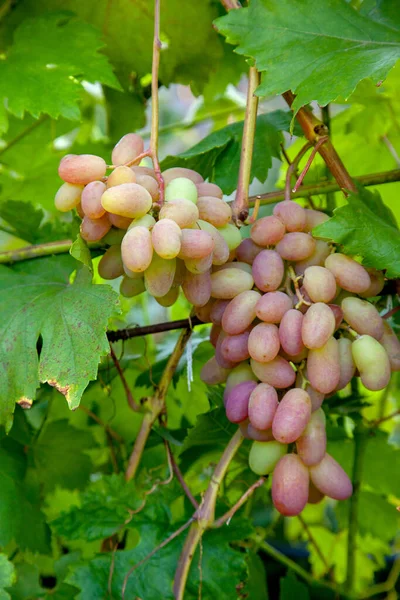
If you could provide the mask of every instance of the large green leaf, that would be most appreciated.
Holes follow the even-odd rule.
[[[167,156],[162,163],[162,169],[179,166],[194,169],[210,180],[216,183],[223,189],[224,193],[229,194],[236,189],[237,183],[243,127],[243,122],[239,121],[210,134],[192,148],[177,156]],[[251,179],[256,178],[262,182],[266,180],[268,172],[272,165],[272,157],[279,158],[280,154],[280,145],[283,139],[281,131],[289,131],[290,123],[290,114],[279,110],[278,111],[258,116],[254,148],[254,155],[251,174]]]
[[[374,193],[360,188],[360,193],[348,196],[348,204],[336,209],[333,217],[313,230],[314,236],[330,240],[341,245],[344,253],[362,256],[364,265],[380,269],[386,269],[386,273],[389,278],[400,276],[400,234],[393,216],[383,203],[378,192]]]
[[[68,280],[75,263],[72,257],[64,256],[33,260],[18,264],[11,268],[0,266],[0,330],[1,334],[0,363],[6,376],[0,380],[0,423],[10,429],[15,401],[32,402],[39,382],[48,382],[65,395],[71,409],[78,406],[81,396],[89,381],[95,379],[100,358],[108,352],[109,348],[105,333],[108,319],[116,309],[118,295],[107,285],[92,285],[90,272],[84,268],[79,272],[73,284]],[[39,359],[36,347],[40,335],[43,340]]]
[[[327,0],[318,4],[313,0],[252,0],[248,9],[234,10],[216,21],[216,28],[226,36],[228,42],[238,45],[237,52],[255,59],[257,67],[264,75],[259,91],[259,95],[279,94],[291,89],[297,95],[292,107],[296,110],[313,100],[324,106],[340,96],[348,97],[360,80],[370,77],[376,82],[383,80],[400,56],[400,32],[392,28],[361,15],[344,0]]]
[[[3,589],[10,587],[13,583],[15,579],[15,572],[13,564],[10,562],[5,554],[0,554],[0,600],[8,600],[12,597]]]
[[[80,116],[78,105],[82,89],[79,82],[84,79],[93,82],[98,81],[119,90],[119,85],[106,57],[98,52],[103,46],[99,33],[95,28],[76,19],[72,19],[62,14],[49,14],[43,17],[25,20],[15,32],[13,45],[8,49],[5,60],[0,62],[0,96],[7,101],[7,108],[14,115],[22,118],[26,110],[37,118],[42,112],[56,118],[60,116],[77,120]],[[0,130],[6,129],[6,120],[0,121]]]

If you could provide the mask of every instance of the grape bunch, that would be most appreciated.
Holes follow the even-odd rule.
[[[323,212],[306,209],[290,200],[276,205],[272,215],[260,219],[252,225],[250,238],[243,240],[236,250],[234,261],[213,268],[211,276],[211,299],[198,315],[213,322],[210,337],[216,353],[203,367],[202,378],[208,385],[225,383],[224,400],[227,418],[238,425],[245,437],[253,440],[249,458],[250,468],[259,475],[272,474],[272,498],[277,511],[286,516],[298,515],[308,503],[317,503],[325,496],[339,500],[348,498],[352,492],[352,484],[344,470],[326,451],[325,413],[321,407],[325,397],[345,388],[355,375],[368,390],[381,390],[388,384],[392,371],[400,370],[400,343],[389,325],[367,299],[379,295],[384,285],[384,275],[378,271],[366,268],[350,257],[338,252],[324,241],[312,238],[311,229],[328,218]]]
[[[118,142],[112,152],[112,172],[106,177],[107,165],[103,158],[92,155],[67,155],[60,161],[59,174],[64,183],[56,193],[55,204],[58,209],[65,212],[75,208],[81,219],[80,234],[87,242],[110,241],[110,245],[101,259],[98,268],[101,277],[108,280],[123,276],[119,290],[125,297],[133,297],[147,290],[162,306],[172,306],[178,297],[181,286],[188,301],[199,308],[206,305],[211,295],[211,267],[218,268],[226,263],[241,240],[240,232],[232,223],[231,207],[223,199],[223,192],[216,184],[206,182],[199,173],[187,168],[170,168],[161,174],[166,191],[162,208],[157,204],[161,191],[154,169],[134,165],[143,153],[143,139],[137,134],[129,133]]]

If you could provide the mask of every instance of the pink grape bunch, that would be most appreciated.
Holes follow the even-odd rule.
[[[245,437],[253,440],[249,458],[250,468],[258,475],[272,474],[272,499],[277,511],[286,516],[298,515],[308,503],[318,502],[325,496],[339,500],[348,498],[352,493],[352,484],[344,470],[326,451],[325,413],[321,407],[325,397],[345,388],[355,375],[368,390],[381,390],[387,386],[392,371],[400,370],[400,343],[390,326],[367,299],[379,295],[384,285],[384,275],[377,270],[365,268],[352,258],[338,252],[324,241],[312,238],[311,229],[328,218],[323,212],[305,209],[291,200],[276,205],[272,215],[260,219],[252,225],[250,238],[243,240],[236,250],[234,260],[214,268],[211,277],[211,301],[199,311],[199,316],[213,323],[210,336],[216,354],[203,366],[202,378],[208,385],[225,383],[224,400],[227,418],[238,425]]]
[[[160,195],[159,182],[153,169],[134,165],[144,148],[143,138],[130,132],[118,142],[112,152],[112,172],[106,177],[107,165],[103,158],[92,155],[67,155],[60,161],[59,174],[65,183],[59,188],[55,198],[56,208],[65,212],[75,208],[81,218],[80,235],[88,242],[97,242],[104,239],[111,229],[121,232],[117,243],[113,242],[100,260],[98,268],[101,277],[108,280],[123,276],[120,287],[121,295],[132,297],[147,291],[163,306],[171,306],[177,300],[181,286],[187,299],[201,308],[211,298],[211,268],[225,264],[241,240],[240,231],[233,225],[230,205],[223,200],[223,192],[216,184],[205,182],[200,174],[190,169],[175,167],[162,173],[165,190],[165,198],[162,206],[157,205]]]

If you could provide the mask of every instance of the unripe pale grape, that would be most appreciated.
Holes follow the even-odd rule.
[[[221,227],[229,223],[232,216],[231,208],[226,202],[221,199],[209,196],[200,197],[197,202],[197,207],[199,211],[200,219],[207,221],[216,227]]]
[[[382,337],[384,330],[383,320],[374,305],[367,301],[354,297],[348,297],[342,301],[341,306],[344,316],[344,318],[353,330],[360,334],[366,334],[371,336],[378,340]]]
[[[304,274],[303,284],[309,296],[313,302],[321,302],[328,303],[337,295],[337,287],[335,278],[331,272],[327,268],[320,266],[311,266],[305,269]]]
[[[210,299],[211,293],[211,279],[209,271],[201,274],[195,274],[188,272],[183,283],[182,288],[185,296],[189,302],[195,306],[201,307],[207,304]]]
[[[305,232],[311,232],[313,228],[329,219],[329,216],[322,212],[317,210],[311,209],[305,209],[306,217],[306,221],[304,229]]]
[[[227,244],[225,240],[216,227],[206,221],[199,219],[196,224],[199,226],[200,230],[208,232],[212,236],[214,243],[212,263],[217,266],[222,265],[226,263],[229,257],[229,249]]]
[[[255,318],[256,315],[255,308],[260,297],[260,293],[250,290],[241,293],[231,300],[227,306],[224,309],[221,319],[222,326],[225,332],[231,335],[235,335],[243,332],[249,327]]]
[[[146,189],[135,183],[126,183],[107,189],[102,196],[101,201],[103,208],[109,212],[125,217],[132,218],[137,218],[145,215],[150,209],[152,205],[152,200],[150,195]]]
[[[166,295],[170,290],[172,286],[174,278],[176,266],[176,260],[174,259],[169,260],[162,258],[153,252],[152,261],[144,273],[145,285],[148,292],[155,297],[161,297]]]
[[[364,386],[371,391],[376,391],[385,388],[389,383],[391,371],[389,357],[384,347],[374,338],[368,335],[362,335],[352,343],[352,353],[355,364],[360,374],[361,380]]]
[[[256,428],[248,421],[246,431],[246,437],[255,441],[265,442],[270,441],[275,441],[273,437],[272,431],[271,429],[265,430],[260,430]],[[241,427],[241,424],[238,425]]]
[[[175,167],[166,170],[162,174],[163,179],[166,187],[173,179],[180,178],[185,178],[189,179],[196,184],[201,183],[205,180],[203,178],[200,174],[193,170],[182,167]]]
[[[283,516],[294,516],[300,514],[304,508],[308,500],[309,490],[309,473],[307,468],[296,454],[286,454],[278,462],[273,473],[272,480],[272,499],[275,507]]]
[[[336,390],[342,390],[350,382],[353,377],[355,373],[356,367],[353,359],[352,352],[352,340],[343,337],[338,340],[339,351],[340,373],[340,378]]]
[[[134,165],[130,167],[131,169],[135,174],[137,178],[142,175],[146,175],[151,177],[157,181],[157,178],[154,169],[150,168],[150,167]]]
[[[150,214],[145,214],[144,216],[133,219],[130,224],[128,228],[129,229],[131,229],[140,226],[146,227],[149,230],[155,225],[156,221]]]
[[[330,255],[331,251],[330,247],[327,243],[322,240],[315,240],[315,248],[312,254],[306,259],[301,261],[297,261],[294,266],[295,272],[298,276],[299,275],[303,274],[308,267],[313,266],[324,266],[326,258]]]
[[[307,375],[311,385],[315,389],[319,392],[326,394],[330,393],[336,389],[340,379],[340,371],[339,348],[337,340],[332,337],[320,348],[310,350],[308,355],[307,364]]]
[[[258,381],[252,370],[248,362],[243,362],[233,368],[230,372],[226,380],[226,384],[224,392],[224,401],[226,402],[227,395],[231,389],[240,383],[247,381]]]
[[[316,488],[312,481],[313,480],[310,480],[309,491],[308,503],[311,504],[317,504],[326,496]]]
[[[181,232],[181,248],[179,257],[185,259],[200,259],[206,257],[213,251],[214,243],[212,236],[208,232],[194,229],[183,229]]]
[[[136,175],[136,182],[147,190],[151,196],[153,201],[154,202],[158,201],[159,197],[159,186],[157,181],[150,175],[142,174],[144,175]]]
[[[130,225],[131,225],[133,220],[130,218],[125,217],[111,213],[107,213],[110,221],[113,226],[117,228],[122,230],[126,230],[129,229]]]
[[[351,481],[345,472],[332,456],[326,453],[321,462],[309,468],[311,480],[317,489],[325,495],[336,500],[344,500],[350,497],[353,491]]]
[[[143,279],[144,275],[143,276],[143,272],[135,272],[127,268],[125,264],[123,262],[123,267],[125,275],[129,278],[136,279]]]
[[[222,227],[218,227],[218,232],[222,235],[226,242],[230,251],[235,250],[240,244],[242,240],[241,234],[239,229],[234,225],[229,223]]]
[[[211,269],[212,265],[213,253],[211,253],[206,256],[202,258],[196,259],[185,259],[184,263],[188,271],[194,274],[202,274],[207,272]]]
[[[255,244],[251,238],[247,238],[242,240],[242,241],[236,250],[236,256],[239,261],[245,262],[250,265],[252,264],[255,258],[263,249],[262,247]]]
[[[164,203],[159,214],[159,219],[169,218],[176,222],[181,228],[188,228],[194,225],[194,224],[199,217],[197,206],[188,200],[184,199],[178,199]]]
[[[99,218],[105,214],[106,212],[101,203],[102,196],[106,189],[106,185],[100,181],[94,181],[86,185],[82,193],[81,203],[82,205],[82,209],[86,215],[90,218],[95,219]]]
[[[121,248],[123,262],[127,268],[134,272],[144,272],[150,265],[153,255],[153,249],[150,231],[145,227],[139,226],[127,231],[122,241]]]
[[[66,182],[74,184],[87,184],[93,181],[102,179],[106,172],[106,162],[101,157],[88,154],[77,155],[71,154],[63,157],[60,163],[58,171],[59,176]]]
[[[323,410],[320,408],[312,413],[309,421],[301,436],[297,439],[296,444],[297,452],[305,465],[309,466],[318,464],[323,458],[325,454],[327,438],[326,433],[326,419]]]
[[[128,167],[124,166],[119,166],[113,170],[107,179],[107,188],[109,188],[126,183],[136,183],[136,176],[134,172]]]
[[[225,382],[230,372],[230,370],[222,368],[217,362],[215,356],[212,356],[204,365],[201,371],[200,378],[201,376],[202,381],[209,385],[213,385],[220,384]]]
[[[108,248],[105,253],[102,257],[98,265],[98,273],[103,279],[110,280],[114,279],[124,274],[124,270],[121,253],[121,249],[120,245],[113,245]]]
[[[252,270],[251,266],[246,263],[244,263],[237,261],[229,261],[223,265],[215,266],[213,270],[214,272],[229,268],[235,268],[246,272],[250,274],[252,274]]]
[[[262,363],[268,363],[276,357],[280,348],[280,343],[278,329],[275,324],[264,323],[260,323],[253,328],[249,336],[248,347],[250,356],[255,360]]]
[[[195,204],[197,203],[198,195],[197,189],[195,184],[189,179],[184,177],[180,177],[174,179],[167,184],[165,190],[165,202],[172,201],[178,199],[185,199],[190,201]]]
[[[251,366],[254,373],[258,378],[261,381],[279,389],[283,389],[289,387],[294,383],[296,376],[295,372],[289,362],[282,357],[278,355],[273,360],[268,363],[261,363],[251,358]]]
[[[78,206],[81,200],[81,196],[84,189],[83,185],[74,184],[68,183],[64,183],[58,190],[55,197],[55,206],[59,211],[63,212],[67,212]],[[105,213],[104,209],[102,213],[100,216]]]
[[[291,261],[298,261],[303,260],[311,256],[315,249],[315,240],[308,234],[301,232],[293,232],[291,233],[287,233],[277,245],[276,250],[283,259]]]
[[[286,201],[280,202],[274,207],[273,214],[283,222],[287,232],[299,232],[305,230],[306,220],[306,213],[304,208],[293,201],[290,200]]]
[[[380,342],[385,349],[387,353],[392,371],[400,371],[400,341],[388,322],[384,320],[384,332]]]
[[[223,192],[221,188],[217,185],[213,183],[205,182],[196,183],[199,198],[207,196],[217,198],[223,199]]]
[[[226,413],[228,420],[234,423],[239,423],[248,417],[248,405],[250,394],[257,385],[255,381],[246,381],[238,384],[230,390],[226,398]]]
[[[178,287],[171,287],[171,288],[167,294],[161,297],[154,297],[157,302],[157,303],[164,307],[169,307],[173,305],[177,300],[179,296],[180,291]]]
[[[117,166],[125,164],[133,160],[144,151],[144,143],[142,138],[137,133],[128,133],[121,138],[112,150],[112,164]]]
[[[250,357],[248,348],[249,330],[244,332],[236,335],[226,335],[223,340],[220,348],[222,356],[228,361],[236,363],[241,362],[246,360]]]
[[[354,293],[361,293],[366,291],[371,285],[371,279],[364,267],[350,257],[339,253],[329,255],[325,262],[325,267],[329,269],[333,274],[338,285],[345,290]]]
[[[211,322],[217,325],[221,325],[224,312],[226,308],[232,300],[216,300],[214,303],[210,313]],[[247,328],[247,326],[240,331],[235,330],[229,331],[227,329],[227,333],[234,334],[239,333]]]
[[[249,455],[249,466],[252,471],[258,475],[266,475],[272,472],[278,462],[287,452],[287,445],[285,445],[275,441],[262,442],[254,441],[251,447]]]
[[[385,283],[385,277],[382,272],[372,268],[365,268],[370,277],[371,285],[363,292],[359,292],[359,295],[365,298],[370,298],[379,295],[383,288]]]
[[[254,284],[253,277],[249,274],[236,268],[229,268],[211,274],[212,293],[211,291],[213,297],[219,299],[231,299],[244,291],[251,290]]]
[[[304,389],[308,394],[310,398],[312,407],[312,412],[319,409],[322,405],[323,401],[326,395],[320,392],[315,389],[308,383]],[[303,382],[302,374],[299,371],[295,383],[296,387],[301,387]],[[304,374],[307,379],[306,368]]]
[[[80,227],[80,234],[83,239],[88,242],[93,242],[98,241],[104,237],[107,234],[111,227],[111,223],[109,219],[107,213],[101,217],[97,219],[90,219],[89,217],[85,216],[82,221]]]
[[[285,234],[285,227],[281,220],[275,216],[267,216],[260,219],[256,220],[254,224],[252,225],[250,235],[253,242],[259,246],[265,247],[277,244],[282,239]]]
[[[336,325],[335,317],[331,309],[325,304],[321,302],[318,302],[309,307],[309,308],[304,316],[302,327],[302,339],[305,346],[310,349],[315,349],[320,348],[325,345],[328,340],[334,333]]]
[[[275,291],[280,285],[282,281],[284,273],[284,264],[280,255],[273,250],[264,250],[258,254],[254,260],[252,269],[254,281],[257,287],[262,291],[266,292]]]
[[[265,293],[258,301],[256,307],[256,316],[262,321],[275,324],[280,323],[285,313],[292,308],[292,300],[286,293],[279,291]]]
[[[165,259],[173,259],[178,255],[181,249],[181,239],[182,235],[180,227],[175,222],[170,219],[163,219],[154,224],[151,232],[153,248],[159,256]]]
[[[121,280],[120,292],[123,296],[128,297],[134,297],[146,291],[145,285],[143,277],[139,278],[132,279],[126,276]]]
[[[266,430],[271,428],[274,416],[278,406],[278,395],[274,387],[265,383],[260,383],[252,392],[249,399],[248,414],[250,422],[257,430]]]
[[[304,346],[302,338],[302,327],[304,316],[301,312],[295,309],[289,309],[282,317],[279,327],[279,335],[280,343],[283,349],[287,354],[295,356],[304,350]]]
[[[285,394],[279,404],[273,419],[272,428],[273,435],[277,441],[287,444],[296,441],[306,428],[311,416],[311,400],[307,392],[299,388],[293,388]]]

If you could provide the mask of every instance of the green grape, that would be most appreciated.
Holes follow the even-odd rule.
[[[282,444],[276,441],[268,441],[264,442],[258,441],[254,441],[252,444],[249,455],[249,466],[252,471],[258,475],[266,475],[271,473],[282,456],[286,455],[288,446],[286,444]]]
[[[165,189],[165,201],[172,201],[178,199],[185,199],[197,204],[198,194],[197,189],[195,183],[189,179],[184,177],[178,177],[169,182]]]

